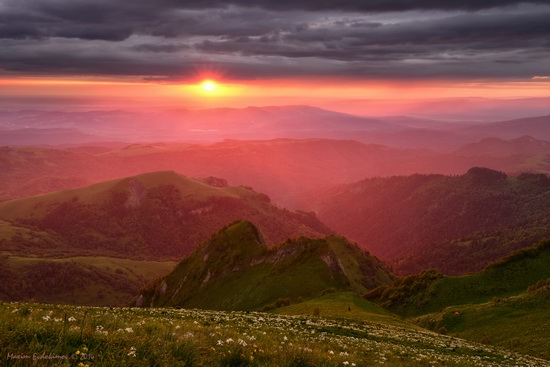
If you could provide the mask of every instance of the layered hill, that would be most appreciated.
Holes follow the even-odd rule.
[[[348,140],[308,139],[302,140],[279,139],[262,141],[226,141],[209,145],[153,143],[147,144],[110,144],[54,148],[20,147],[0,147],[0,200],[15,199],[65,189],[81,187],[108,180],[162,170],[173,170],[191,177],[224,177],[232,186],[245,185],[267,194],[276,203],[285,207],[306,210],[317,210],[316,201],[323,191],[339,184],[356,182],[368,177],[381,177],[419,173],[462,174],[474,166],[488,167],[512,174],[519,172],[531,172],[550,173],[550,150],[544,151],[545,143],[537,144],[537,150],[521,149],[521,153],[534,153],[526,155],[517,155],[516,142],[503,142],[503,149],[510,149],[495,157],[492,149],[471,147],[447,154],[438,154],[424,150],[400,149]]]
[[[273,245],[290,238],[302,236],[319,237],[332,233],[313,214],[289,211],[272,205],[266,195],[257,193],[249,188],[228,186],[225,180],[217,178],[195,179],[182,176],[172,172],[155,172],[109,181],[83,188],[56,192],[29,198],[0,202],[0,299],[14,301],[31,299],[42,302],[99,305],[126,305],[144,284],[169,272],[177,260],[189,253],[219,228],[238,219],[254,219],[262,229],[268,244]]]
[[[340,233],[356,241],[362,246],[393,265],[395,270],[401,273],[413,273],[429,268],[435,268],[447,274],[460,274],[482,269],[486,263],[496,260],[519,248],[529,246],[550,234],[550,178],[541,174],[522,174],[516,177],[509,177],[504,173],[484,168],[472,168],[463,176],[423,175],[368,179],[354,184],[344,185],[325,195],[319,215],[322,220]]]
[[[137,306],[179,306],[189,308],[198,308],[228,310],[255,310],[265,308],[278,301],[284,303],[300,301],[320,295],[323,291],[350,290],[362,293],[381,284],[389,284],[394,277],[383,263],[348,242],[344,238],[332,236],[321,239],[311,239],[303,237],[296,240],[290,240],[274,248],[268,248],[260,231],[249,221],[239,221],[221,230],[178,265],[173,272],[142,290],[132,303]]]
[[[254,192],[249,188],[228,186],[225,180],[212,177],[203,180],[188,178],[169,171],[149,173],[105,182],[84,188],[64,191],[0,203],[0,218],[7,222],[2,241],[13,251],[45,253],[49,250],[66,254],[115,255],[130,258],[177,258],[189,253],[219,228],[237,219],[254,219],[265,234],[267,242],[273,244],[301,235],[315,237],[328,234],[330,230],[316,219],[312,213],[292,212],[272,205],[268,196]]]
[[[504,158],[512,156],[536,156],[545,154],[550,152],[550,141],[538,140],[530,136],[526,135],[519,138],[510,140],[505,140],[497,138],[486,138],[477,143],[468,144],[455,152],[458,154],[468,156],[483,156]]]

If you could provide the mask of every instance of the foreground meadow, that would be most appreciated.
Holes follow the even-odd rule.
[[[362,321],[302,316],[288,316],[251,312],[224,312],[197,310],[165,309],[111,308],[10,303],[0,303],[0,355],[2,366],[56,366],[103,367],[203,366],[420,366],[550,366],[550,362],[471,342],[413,328]]]

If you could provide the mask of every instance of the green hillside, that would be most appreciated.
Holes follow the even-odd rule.
[[[522,174],[516,177],[510,177],[503,173],[485,168],[474,167],[462,176],[418,175],[367,179],[353,184],[343,185],[324,195],[319,213],[320,219],[342,234],[351,239],[392,265],[393,269],[400,274],[413,274],[432,267],[447,275],[459,275],[482,270],[487,263],[494,261],[518,249],[530,246],[550,235],[550,178],[542,174]]]
[[[33,300],[37,302],[88,305],[98,305],[121,306],[127,305],[143,285],[171,271],[175,265],[174,261],[142,261],[104,257],[86,257],[44,258],[6,255],[0,258],[0,299],[6,301]]]
[[[550,304],[550,277],[531,287],[525,292],[518,296],[508,297],[495,297],[490,301],[482,304],[453,306],[436,313],[426,315],[412,320],[420,326],[478,342],[499,346],[519,352],[550,360],[550,314],[547,309]]]
[[[311,213],[293,212],[271,205],[269,197],[244,187],[230,187],[225,180],[217,178],[193,179],[170,172],[155,172],[106,182],[79,189],[69,190],[0,203],[0,251],[3,283],[0,287],[0,300],[34,300],[57,303],[107,305],[126,305],[144,284],[169,272],[176,260],[191,252],[222,226],[240,219],[254,219],[265,235],[266,242],[270,245],[304,235],[317,238],[332,232]],[[134,264],[140,264],[141,269],[135,269]]]
[[[294,212],[279,208],[271,204],[269,197],[244,187],[230,187],[225,180],[211,177],[199,180],[185,177],[172,172],[155,172],[106,182],[79,189],[69,190],[0,203],[0,237],[0,250],[10,249],[16,253],[33,253],[42,256],[49,255],[48,251],[63,249],[64,256],[120,256],[137,259],[175,259],[187,254],[219,228],[233,221],[243,219],[254,219],[265,235],[268,243],[273,244],[302,235],[313,237],[329,234],[330,230],[316,219],[312,213]]]
[[[362,293],[381,284],[388,284],[394,278],[382,263],[340,237],[333,236],[322,239],[301,238],[288,241],[277,247],[270,249],[266,246],[263,237],[256,227],[249,222],[241,221],[221,230],[207,242],[179,264],[172,273],[142,291],[133,304],[140,306],[179,306],[189,308],[199,308],[229,310],[248,310],[274,308],[279,304],[295,303],[305,299],[316,297],[326,290],[351,290]]]
[[[393,284],[381,287],[368,293],[366,297],[391,311],[404,316],[415,316],[438,311],[448,306],[484,303],[495,297],[501,297],[517,295],[523,292],[530,286],[543,279],[550,278],[550,241],[545,241],[528,248],[520,250],[501,260],[492,264],[481,272],[462,276],[445,276],[433,270],[397,279]]]
[[[0,218],[11,220],[26,217],[41,217],[54,205],[72,200],[76,197],[80,203],[93,205],[104,203],[112,199],[112,192],[118,192],[131,191],[129,199],[139,202],[141,196],[140,191],[171,184],[178,192],[185,193],[186,198],[200,201],[212,197],[231,197],[235,198],[254,195],[250,191],[242,187],[218,187],[208,184],[207,180],[194,179],[183,176],[171,171],[147,173],[131,177],[106,181],[83,188],[66,190],[46,194],[18,200],[13,200],[0,203]]]

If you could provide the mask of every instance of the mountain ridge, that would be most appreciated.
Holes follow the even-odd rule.
[[[201,308],[235,310],[252,310],[267,306],[271,303],[281,299],[295,300],[314,297],[329,288],[342,289],[350,289],[361,293],[378,285],[388,283],[394,278],[384,264],[350,244],[342,238],[332,237],[313,240],[302,237],[296,240],[290,240],[276,247],[270,249],[263,242],[263,238],[256,226],[247,221],[239,221],[221,229],[193,253],[187,257],[168,275],[143,289],[131,304],[137,306],[181,306],[191,308]]]

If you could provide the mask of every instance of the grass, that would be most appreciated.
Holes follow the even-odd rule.
[[[156,309],[110,308],[0,303],[0,359],[5,367],[32,366],[88,366],[99,367],[204,366],[291,367],[306,366],[325,367],[348,366],[487,366],[549,366],[547,361],[426,331],[362,321],[302,316],[289,316],[260,313]]]
[[[413,319],[418,325],[436,330],[442,330],[452,335],[487,344],[495,345],[550,360],[550,315],[547,308],[550,303],[550,287],[547,286],[536,291],[524,293],[518,296],[500,298],[496,297],[488,302],[476,305],[465,305],[450,307],[438,312]]]
[[[550,278],[550,242],[546,241],[529,248],[518,251],[518,255],[513,256],[497,265],[490,266],[480,272],[463,276],[443,276],[428,283],[428,287],[419,291],[412,290],[402,301],[390,305],[389,310],[406,317],[417,316],[438,311],[448,306],[468,304],[478,304],[487,302],[494,297],[508,297],[522,293],[531,285],[542,279]],[[395,289],[396,293],[400,292],[399,288]]]
[[[321,316],[327,315],[329,317],[356,320],[360,320],[404,327],[411,327],[411,324],[404,321],[402,319],[377,305],[368,301],[352,292],[340,292],[336,293],[329,293],[317,298],[274,310],[273,312],[279,314],[301,316],[313,316],[317,313]]]

